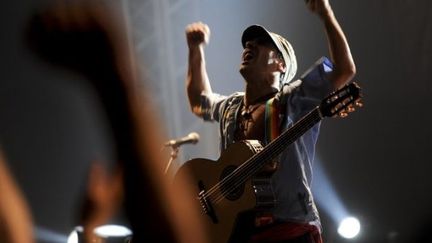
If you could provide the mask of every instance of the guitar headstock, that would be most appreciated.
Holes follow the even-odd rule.
[[[320,108],[319,108],[323,117],[331,117],[338,116],[342,118],[348,116],[348,113],[355,111],[355,106],[360,107],[362,106],[361,99],[362,95],[360,86],[355,82],[352,82],[335,91],[325,98],[321,103]]]

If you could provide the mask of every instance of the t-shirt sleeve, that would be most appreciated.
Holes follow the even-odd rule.
[[[215,93],[207,94],[202,92],[201,97],[201,106],[203,118],[206,121],[219,121],[220,118],[222,113],[223,104],[227,98],[226,96]]]
[[[288,101],[288,105],[292,112],[299,118],[320,104],[323,99],[334,90],[333,85],[328,78],[333,69],[333,65],[329,59],[325,57],[322,57],[303,74],[300,79],[301,83],[299,87],[289,96]]]

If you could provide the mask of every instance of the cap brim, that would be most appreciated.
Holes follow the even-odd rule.
[[[244,31],[241,38],[242,46],[245,47],[247,41],[249,41],[255,39],[255,38],[265,36],[272,40],[274,42],[275,42],[272,37],[270,33],[263,27],[259,25],[252,25],[247,28]],[[275,43],[274,43],[275,45],[277,44]]]
[[[244,31],[242,35],[242,44],[244,49],[246,45],[246,42],[254,39],[258,37],[267,37],[275,46],[281,53],[284,53],[284,50],[281,44],[271,32],[267,30],[262,26],[258,25],[252,25],[247,28]]]

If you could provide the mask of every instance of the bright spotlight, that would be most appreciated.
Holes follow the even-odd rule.
[[[132,231],[125,226],[117,225],[103,225],[93,229],[95,239],[93,240],[96,242],[110,240],[106,242],[129,242],[130,239],[132,235]],[[81,243],[83,239],[84,228],[81,226],[76,226],[67,239],[67,243]]]
[[[76,231],[72,231],[68,237],[67,242],[68,243],[78,243],[78,233]]]
[[[67,243],[79,243],[79,233],[82,233],[83,229],[82,226],[76,226],[74,230],[70,233],[67,239]]]
[[[343,219],[339,225],[338,230],[338,232],[342,237],[350,239],[356,237],[360,231],[360,224],[358,220],[354,217],[348,217],[344,219]]]
[[[104,226],[100,226],[94,229],[94,233],[99,236],[102,237],[106,238],[109,237],[124,237],[132,235],[132,234],[131,230],[124,226],[118,225],[102,225]]]

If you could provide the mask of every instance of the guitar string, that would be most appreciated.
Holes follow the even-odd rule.
[[[260,156],[256,156],[246,165],[246,169],[242,170],[239,170],[237,174],[241,174],[236,177],[236,184],[232,180],[226,181],[225,185],[219,190],[223,193],[220,193],[215,200],[216,203],[223,199],[227,194],[231,193],[234,189],[238,187],[238,184],[242,184],[244,183],[259,170],[262,166],[261,160],[256,159]],[[297,139],[296,135],[301,135],[316,123],[309,123],[309,120],[314,120],[312,115],[310,119],[306,119],[302,120],[307,123],[300,126],[293,130],[291,134],[284,134],[289,136],[285,136],[282,140],[289,138],[288,140],[282,143],[271,146],[270,144],[267,146],[274,147],[264,151],[265,152],[259,155],[264,158],[268,157],[273,158],[277,156],[286,146],[287,142],[290,144]]]
[[[205,195],[213,201],[218,202],[231,192],[236,188],[238,184],[243,184],[249,177],[257,172],[261,167],[259,162],[256,158],[258,157],[257,152],[249,159],[250,163],[244,163],[238,167],[235,171],[228,176],[224,178],[209,190]],[[284,133],[284,135],[288,135],[290,133],[295,137],[300,133],[299,135],[314,125],[314,123],[310,126],[310,120],[316,120],[316,116],[318,115],[318,121],[320,120],[319,113],[316,113],[317,109],[313,109],[304,119],[301,119],[295,124],[290,127],[290,130],[293,126],[295,128],[291,132]],[[276,156],[286,147],[286,142],[289,142],[291,144],[293,139],[292,138],[278,146],[274,145],[273,141],[266,146],[275,147],[271,149],[267,149],[269,152],[263,151],[265,152],[259,155],[264,157],[267,152],[271,157]],[[281,150],[276,153],[271,150]],[[235,181],[231,178],[240,178]],[[233,184],[238,181],[240,183]],[[286,139],[285,137],[280,139]],[[311,126],[308,128],[306,127]]]

